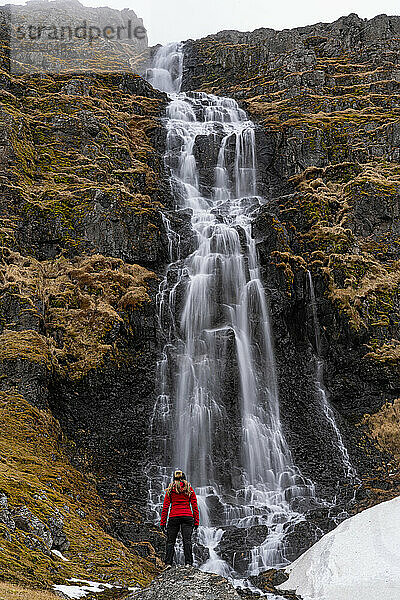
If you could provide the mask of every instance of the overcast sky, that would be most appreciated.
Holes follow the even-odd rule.
[[[243,31],[251,31],[260,27],[270,27],[276,29],[289,28],[321,22],[330,22],[341,16],[355,12],[362,18],[369,18],[384,13],[390,15],[400,14],[400,2],[389,0],[335,0],[327,2],[322,0],[187,0],[81,0],[83,4],[90,6],[109,6],[120,9],[131,8],[144,20],[144,24],[148,31],[150,45],[196,38],[225,29],[237,29]],[[15,3],[23,4],[23,0],[16,0]],[[6,0],[12,4],[14,0]]]

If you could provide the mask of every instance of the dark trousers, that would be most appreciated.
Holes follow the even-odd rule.
[[[183,542],[185,561],[185,565],[193,565],[192,542],[192,535],[194,523],[194,518],[189,516],[178,516],[176,517],[169,518],[167,528],[166,556],[165,561],[166,564],[172,565],[175,553],[174,549],[177,536],[180,530],[181,530]]]

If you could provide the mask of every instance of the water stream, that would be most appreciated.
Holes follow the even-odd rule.
[[[354,467],[351,462],[350,458],[341,433],[337,425],[334,413],[330,403],[324,380],[324,362],[322,355],[321,335],[317,311],[317,306],[312,276],[310,271],[307,271],[310,294],[310,302],[313,319],[316,356],[315,357],[315,382],[317,394],[320,401],[323,412],[333,432],[341,458],[342,463],[345,476],[352,482],[359,483],[360,481]]]
[[[167,132],[165,161],[171,171],[177,211],[190,215],[192,234],[192,251],[186,258],[180,259],[179,238],[171,226],[167,214],[164,218],[169,237],[171,261],[159,293],[159,324],[166,343],[158,367],[159,392],[151,425],[151,440],[154,463],[149,473],[151,481],[149,505],[155,515],[159,515],[165,488],[175,467],[183,468],[197,492],[201,517],[197,544],[204,551],[195,558],[202,569],[222,574],[244,585],[245,578],[267,568],[285,566],[285,534],[305,517],[299,509],[301,502],[315,496],[314,485],[304,478],[294,463],[282,429],[273,345],[267,302],[260,277],[256,247],[251,228],[252,218],[264,200],[257,193],[257,168],[254,125],[234,100],[197,92],[180,92],[183,59],[180,45],[172,44],[158,51],[147,77],[153,86],[170,93],[165,124]],[[231,561],[221,558],[221,543],[230,544],[238,549]],[[245,541],[251,536],[255,540],[248,548]]]

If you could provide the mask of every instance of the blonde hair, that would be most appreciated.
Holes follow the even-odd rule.
[[[166,492],[169,497],[172,491],[174,491],[177,493],[184,493],[190,497],[192,492],[190,483],[186,480],[180,478],[183,474],[181,470],[176,470],[174,473],[174,481],[170,483],[168,487]],[[183,488],[181,489],[180,483],[183,482]]]
[[[179,480],[180,481],[175,481],[169,484],[169,485],[166,492],[169,497],[172,491],[174,491],[177,493],[184,493],[188,495],[190,497],[192,492],[191,491],[191,486],[189,482],[185,480]],[[184,485],[182,489],[181,490],[180,483],[181,481]]]

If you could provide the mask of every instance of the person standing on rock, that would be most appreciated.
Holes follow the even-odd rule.
[[[165,561],[167,568],[172,566],[175,552],[175,543],[179,530],[181,530],[184,549],[185,565],[193,565],[192,540],[192,536],[193,530],[197,530],[199,523],[199,514],[196,495],[182,470],[175,470],[172,483],[168,487],[166,491],[161,516],[161,521],[160,526],[167,534],[166,552]],[[166,525],[169,508],[170,509],[167,527]]]

